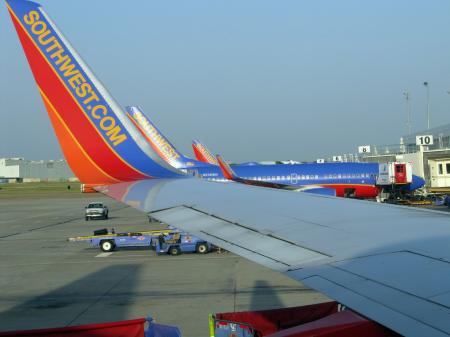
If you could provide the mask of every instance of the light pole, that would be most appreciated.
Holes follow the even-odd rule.
[[[446,93],[450,95],[450,90],[447,90]]]
[[[405,105],[407,117],[407,127],[408,135],[411,134],[411,112],[410,99],[410,95],[409,91],[405,91],[404,90],[403,95],[405,98]]]
[[[430,101],[429,88],[429,84],[428,82],[424,82],[423,84],[426,88],[427,94],[427,129],[430,129]]]

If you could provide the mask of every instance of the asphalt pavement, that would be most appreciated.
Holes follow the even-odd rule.
[[[129,207],[97,194],[81,194],[77,197],[0,199],[0,305],[0,331],[66,326],[115,321],[150,316],[160,323],[179,326],[184,337],[208,336],[208,314],[218,312],[257,310],[302,305],[326,301],[326,297],[280,274],[227,252],[202,255],[188,254],[177,256],[156,256],[154,251],[147,249],[124,249],[105,254],[98,249],[89,247],[87,243],[66,241],[68,237],[91,234],[95,229],[114,228],[116,232],[149,230],[163,228],[161,224],[148,222],[146,215]],[[110,220],[84,221],[84,206],[91,201],[102,201],[110,207]]]

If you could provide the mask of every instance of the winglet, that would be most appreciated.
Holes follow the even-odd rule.
[[[228,163],[225,162],[220,155],[217,155],[216,158],[223,175],[226,179],[236,181],[237,176]]]

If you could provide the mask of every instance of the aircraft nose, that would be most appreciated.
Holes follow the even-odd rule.
[[[412,182],[410,186],[410,190],[415,190],[424,186],[425,185],[425,181],[422,177],[414,175],[413,174],[412,181]]]

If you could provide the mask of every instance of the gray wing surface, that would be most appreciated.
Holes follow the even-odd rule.
[[[100,191],[131,206],[151,214],[154,218],[209,241],[216,245],[296,279],[401,334],[409,336],[449,336],[450,330],[450,216],[446,213],[354,200],[263,188],[231,183],[217,183],[196,179],[179,179],[175,180],[151,180],[105,186]]]

